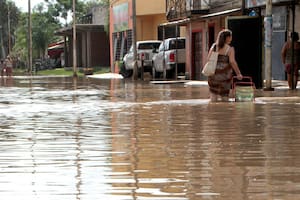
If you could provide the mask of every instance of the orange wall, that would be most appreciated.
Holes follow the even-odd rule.
[[[192,56],[193,58],[192,51],[192,43],[191,45],[192,39],[192,33],[195,32],[202,32],[202,49],[203,55],[197,55],[202,57],[203,62],[201,63],[205,63],[207,58],[208,51],[210,47],[208,45],[208,24],[214,24],[215,30],[215,38],[217,38],[217,35],[220,30],[222,30],[224,23],[224,19],[220,18],[216,18],[214,19],[209,19],[201,21],[196,22],[192,22],[191,25],[187,23],[186,30],[186,67],[187,73],[188,71],[191,76],[191,73],[192,67],[196,67],[192,65]],[[203,67],[201,66],[196,66],[198,67]]]

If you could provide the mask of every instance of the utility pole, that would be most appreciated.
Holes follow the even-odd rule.
[[[164,48],[163,53],[163,78],[165,81],[167,76],[166,67],[165,52],[165,26],[163,26],[163,50]]]
[[[294,60],[295,54],[294,48],[295,44],[294,37],[290,38],[292,39],[292,59],[291,72],[291,76],[292,88],[290,89],[294,90],[296,89],[296,85],[295,84],[297,80],[294,80],[298,77],[294,75],[295,73],[295,58]],[[295,0],[292,3],[292,31],[294,34],[295,30],[295,4],[296,4]]]
[[[73,77],[77,77],[77,53],[76,49],[77,47],[76,42],[77,44],[76,31],[76,11],[75,7],[76,9],[75,3],[76,5],[76,0],[73,0]]]
[[[137,54],[136,37],[136,0],[132,0],[132,22],[133,26],[132,31],[132,37],[133,53],[133,80],[137,80],[138,78],[138,73],[137,58]]]
[[[272,8],[272,0],[267,0],[266,3],[266,15],[264,19],[265,31],[265,78],[266,84],[264,90],[269,91],[275,90],[272,87],[272,33],[273,29]]]
[[[31,0],[28,0],[28,66],[30,75],[32,75],[32,27],[31,10]]]
[[[8,19],[7,18],[8,26],[8,55],[10,55],[11,51],[11,31],[10,16],[10,11],[9,2],[8,5],[8,17],[7,15]]]

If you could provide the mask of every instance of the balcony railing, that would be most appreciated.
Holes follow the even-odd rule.
[[[189,17],[192,15],[199,14],[207,14],[209,10],[210,0],[166,0],[167,6],[167,19],[170,21],[176,20],[184,18]]]
[[[209,9],[210,1],[211,0],[186,0],[186,5],[187,11],[200,11],[207,10]]]
[[[87,14],[87,15],[80,17],[78,21],[79,24],[93,24],[93,14]]]

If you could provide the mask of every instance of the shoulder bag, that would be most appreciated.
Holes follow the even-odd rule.
[[[213,50],[209,58],[208,59],[208,60],[204,67],[203,66],[202,74],[206,76],[211,76],[215,74],[215,70],[217,65],[218,56],[218,52],[214,50]],[[215,47],[214,48],[215,50]]]

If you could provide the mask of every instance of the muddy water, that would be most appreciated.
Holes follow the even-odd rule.
[[[93,200],[97,199],[106,200],[197,200],[202,199],[243,200],[282,199],[287,200],[300,199],[300,104],[299,91],[290,91],[285,88],[278,88],[272,93],[257,92],[256,103],[209,103],[207,85],[189,86],[182,84],[155,84],[117,80],[107,80],[56,78],[37,78],[16,77],[2,80],[0,88],[0,191],[1,199],[24,200],[40,199],[45,200]]]

